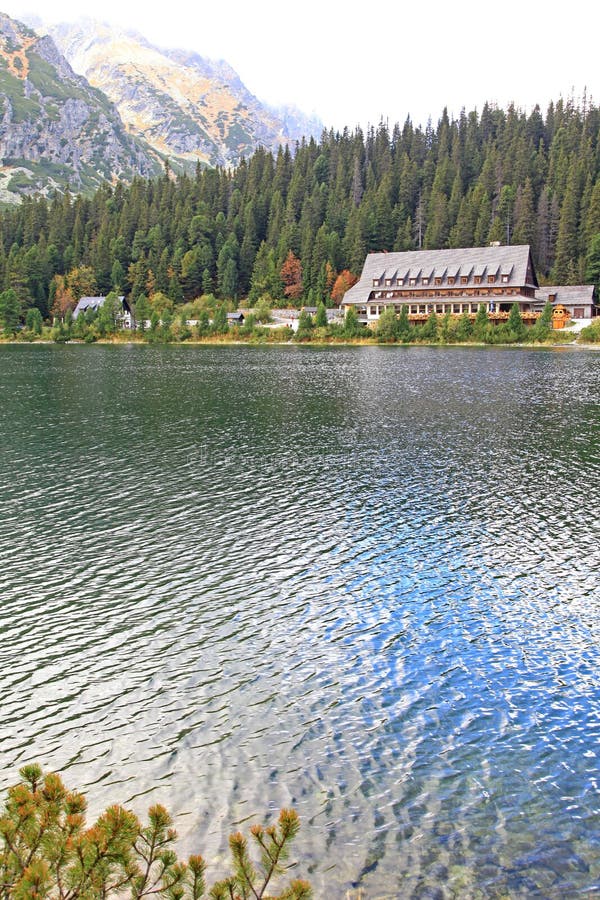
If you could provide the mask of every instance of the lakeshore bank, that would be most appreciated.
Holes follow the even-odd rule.
[[[270,340],[258,337],[248,338],[221,336],[212,336],[182,340],[150,340],[130,334],[122,337],[116,336],[100,338],[92,342],[76,339],[57,341],[46,338],[0,339],[0,346],[26,345],[24,346],[63,344],[71,346],[87,346],[100,345],[104,346],[143,345],[153,346],[160,345],[196,347],[203,346],[287,346],[324,348],[325,347],[368,347],[431,348],[518,349],[538,350],[549,349],[600,350],[600,343],[573,341],[522,342],[514,343],[491,343],[471,341],[467,342],[415,341],[384,341],[361,337],[354,339],[333,338],[326,340],[309,339],[284,341],[279,339]]]

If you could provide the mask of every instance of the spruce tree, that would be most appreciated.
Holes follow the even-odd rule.
[[[37,335],[41,334],[43,321],[39,308],[33,307],[26,312],[25,322],[26,328],[31,332]]]
[[[578,238],[577,240],[579,217],[580,187],[578,169],[573,158],[563,203],[560,214],[560,218],[556,248],[556,257],[553,269],[553,276],[557,284],[565,284],[572,283],[573,273],[572,265],[576,262],[578,255]]]
[[[348,337],[355,337],[359,333],[360,325],[355,306],[348,306],[345,317],[344,326],[344,334]]]
[[[18,326],[21,310],[21,305],[16,292],[11,288],[0,293],[0,324],[5,334],[12,335],[16,332]]]
[[[507,323],[507,325],[511,333],[515,336],[517,340],[521,340],[525,337],[526,328],[523,322],[518,303],[516,302],[512,304]]]
[[[473,325],[473,336],[479,341],[484,341],[489,325],[489,318],[487,308],[485,304],[481,303],[478,308],[476,316]]]
[[[319,302],[317,306],[317,310],[315,318],[315,326],[319,328],[327,328],[328,322],[326,308],[323,302]]]
[[[592,236],[586,258],[586,266],[585,275],[587,280],[595,285],[597,291],[600,292],[600,231]]]
[[[400,313],[398,319],[397,328],[398,336],[403,340],[408,339],[411,329],[408,313],[408,306],[404,302],[401,306]]]
[[[423,326],[421,334],[424,339],[429,342],[433,342],[437,341],[438,335],[438,319],[435,312],[431,312]]]

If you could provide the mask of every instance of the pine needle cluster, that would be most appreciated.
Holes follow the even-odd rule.
[[[248,841],[241,833],[232,834],[230,841],[233,873],[207,889],[205,861],[200,855],[191,855],[184,863],[173,848],[177,838],[170,814],[162,805],[149,808],[147,824],[143,824],[134,813],[118,805],[108,807],[90,827],[86,823],[86,801],[82,793],[68,791],[59,775],[43,772],[39,765],[29,765],[20,770],[21,781],[10,789],[0,816],[0,900],[104,900],[127,897],[137,900],[144,897],[154,897],[166,900],[199,900],[204,897],[214,900],[306,900],[312,896],[310,885],[303,880],[293,880],[278,895],[266,893],[274,878],[285,875],[290,846],[301,826],[294,810],[282,809],[276,826],[252,826],[251,837],[258,861],[253,860]]]

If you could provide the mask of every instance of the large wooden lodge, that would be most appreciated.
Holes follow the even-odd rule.
[[[568,309],[572,318],[589,319],[597,312],[593,296],[593,285],[539,288],[529,245],[503,246],[495,243],[487,247],[479,248],[372,253],[367,256],[360,279],[344,296],[343,308],[355,307],[361,322],[374,325],[386,308],[391,307],[399,314],[403,305],[407,306],[409,320],[415,323],[425,321],[431,313],[475,316],[480,306],[484,305],[492,322],[506,321],[513,303],[517,303],[525,324],[534,324],[548,299],[553,304],[568,301]]]

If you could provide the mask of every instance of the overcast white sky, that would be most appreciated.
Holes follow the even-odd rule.
[[[584,89],[596,102],[600,101],[600,68],[597,54],[600,7],[595,0],[573,0],[561,6],[527,0],[434,0],[408,3],[385,0],[357,5],[337,0],[305,0],[288,6],[276,0],[233,0],[176,5],[136,0],[51,0],[6,0],[0,7],[13,18],[28,13],[56,21],[73,21],[82,16],[100,18],[106,22],[135,28],[156,45],[191,49],[211,58],[223,58],[235,68],[248,88],[261,99],[273,104],[292,103],[309,113],[316,112],[326,125],[336,127],[375,124],[383,117],[393,124],[410,114],[415,124],[425,124],[430,115],[435,123],[445,105],[456,116],[463,107],[480,109],[486,99],[504,106],[511,101],[528,110],[538,101],[544,109],[550,99],[582,95]]]

